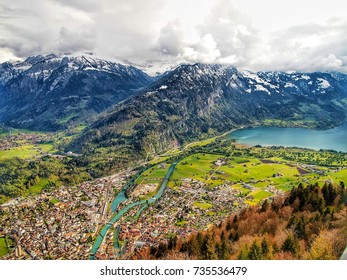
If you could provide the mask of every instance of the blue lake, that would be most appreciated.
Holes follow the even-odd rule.
[[[237,142],[251,145],[274,146],[296,147],[316,149],[316,150],[323,149],[327,149],[345,152],[347,152],[347,122],[342,125],[329,130],[318,130],[299,128],[288,128],[266,127],[258,127],[242,129],[233,132],[229,134],[229,137],[237,140]]]

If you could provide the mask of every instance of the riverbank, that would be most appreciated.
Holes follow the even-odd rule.
[[[131,209],[136,206],[141,205],[149,205],[155,202],[160,199],[175,168],[178,162],[179,161],[175,161],[170,167],[158,191],[155,196],[146,200],[138,201],[127,205],[122,209],[115,214],[110,220],[102,229],[100,233],[94,243],[91,251],[90,258],[91,260],[95,259],[95,255],[97,254],[98,250],[105,238],[108,232],[123,216],[125,214]],[[121,193],[125,193],[127,190],[144,170],[142,170],[135,175],[127,184],[122,190]],[[120,203],[119,195],[115,198],[116,204],[115,202],[116,206],[115,210],[112,206],[112,212],[114,212],[118,207]],[[118,244],[118,240],[114,239],[114,244]],[[143,206],[140,210],[142,211],[144,210]],[[126,199],[121,201],[121,202],[125,202]],[[112,203],[113,207],[115,205]]]

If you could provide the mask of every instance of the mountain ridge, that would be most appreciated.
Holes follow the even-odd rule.
[[[0,121],[10,126],[44,130],[52,130],[63,129],[69,126],[69,122],[83,122],[90,119],[106,109],[136,93],[136,91],[150,84],[154,80],[143,72],[132,66],[108,61],[86,56],[59,55],[52,54],[45,56],[32,56],[22,62],[12,63],[7,62],[0,65],[0,106]]]
[[[151,77],[132,65],[104,60],[86,55],[75,56],[70,54],[59,55],[51,54],[46,56],[32,56],[21,62],[7,62],[0,64],[0,122],[9,126],[39,130],[59,130],[83,123],[87,125],[85,132],[69,147],[80,151],[102,147],[122,147],[137,154],[155,154],[188,142],[217,135],[235,128],[260,124],[267,120],[279,120],[293,124],[307,122],[311,128],[328,128],[346,121],[347,89],[347,75],[339,72],[286,73],[274,71],[268,72],[261,71],[257,72],[236,68],[230,65],[212,64],[182,64],[155,77]]]
[[[347,76],[343,74],[331,73],[296,73],[288,74],[280,72],[261,72],[255,73],[244,70],[239,71],[235,67],[215,64],[196,64],[192,65],[182,65],[162,77],[136,95],[117,105],[111,110],[101,115],[79,140],[82,144],[74,143],[78,149],[83,149],[83,145],[90,142],[105,147],[127,143],[138,142],[134,150],[154,153],[161,152],[175,145],[222,133],[234,128],[246,125],[253,125],[265,119],[306,120],[314,122],[316,127],[324,128],[342,123],[346,118]],[[122,130],[123,126],[127,126],[127,131]]]

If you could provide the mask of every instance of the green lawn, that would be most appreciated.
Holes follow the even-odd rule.
[[[201,181],[210,186],[216,186],[225,183],[226,181],[237,182],[254,182],[256,188],[264,189],[270,184],[284,190],[290,190],[293,186],[293,184],[297,184],[303,181],[303,176],[300,176],[296,166],[289,166],[284,163],[262,163],[259,159],[252,157],[235,157],[227,158],[219,155],[209,154],[194,154],[183,159],[177,166],[170,180],[169,185],[171,187],[181,184],[182,179],[189,178]],[[213,163],[222,158],[225,160],[226,164],[219,167]],[[335,176],[339,176],[344,177],[336,172]],[[263,182],[256,182],[261,180],[266,180]],[[244,194],[248,190],[242,190]]]
[[[238,164],[242,164],[250,162],[251,161],[247,158],[237,157],[233,157],[233,162],[237,163]]]
[[[234,181],[243,180],[241,181],[260,180],[269,178],[273,178],[273,175],[279,173],[283,175],[283,177],[277,177],[280,178],[287,178],[294,179],[298,173],[295,167],[290,167],[284,164],[259,164],[256,160],[252,160],[248,163],[238,164],[233,164],[232,167],[228,166],[223,166],[219,169],[225,173],[224,178]]]
[[[4,256],[4,255],[8,254],[8,250],[6,244],[5,238],[4,237],[0,237],[0,257]]]
[[[256,190],[250,193],[250,195],[252,195],[257,202],[259,202],[264,199],[274,194],[271,193],[266,191],[260,190]]]
[[[33,195],[37,195],[41,193],[43,188],[49,183],[49,180],[47,179],[40,179],[38,183],[36,185],[29,187],[28,191],[27,191],[26,195],[32,194]]]
[[[56,204],[60,202],[57,198],[53,197],[50,199],[50,201],[52,204]]]
[[[262,189],[267,187],[270,183],[269,181],[263,181],[265,182],[260,182],[253,184],[256,188],[261,188]]]
[[[171,157],[167,156],[159,156],[161,157],[157,157],[153,159],[148,162],[150,164],[157,164],[163,162]]]
[[[347,186],[347,169],[344,169],[346,170],[342,170],[337,172],[329,172],[328,175],[335,183],[340,183],[338,182],[343,181]]]
[[[250,190],[246,188],[245,188],[240,184],[236,184],[232,186],[232,188],[238,190],[242,192],[242,194],[246,195],[250,193]]]
[[[214,137],[199,141],[193,142],[187,145],[186,145],[184,149],[191,148],[199,146],[204,146],[209,144],[215,141],[218,137],[219,136],[215,137]]]
[[[9,158],[14,157],[27,158],[32,157],[37,155],[37,151],[35,150],[34,149],[34,145],[23,145],[25,146],[15,147],[9,150],[6,150],[0,151],[0,158]]]
[[[159,184],[162,181],[166,174],[168,170],[170,165],[168,164],[159,164],[147,170],[140,175],[135,182],[135,184],[146,184],[155,183]]]
[[[209,203],[205,202],[194,202],[193,205],[202,209],[205,210],[212,208],[213,205]]]
[[[195,154],[184,159],[180,161],[171,177],[170,181],[179,180],[186,178],[191,178],[202,181],[206,180],[211,176],[210,172],[214,172],[217,168],[213,163],[215,161],[219,159],[224,157],[219,155],[205,154]]]
[[[189,222],[184,220],[182,221],[175,222],[177,223],[175,225],[179,227],[183,227]]]
[[[179,154],[181,151],[179,148],[175,148],[171,149],[164,153],[162,156],[170,156]]]

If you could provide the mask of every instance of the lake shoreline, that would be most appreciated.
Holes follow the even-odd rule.
[[[347,153],[347,145],[345,139],[347,139],[347,122],[346,122],[336,127],[323,130],[313,129],[298,127],[287,127],[265,126],[263,125],[242,127],[224,135],[229,138],[235,139],[239,143],[254,146],[258,145],[265,146],[278,146],[294,148],[304,148],[316,150],[326,150]]]

